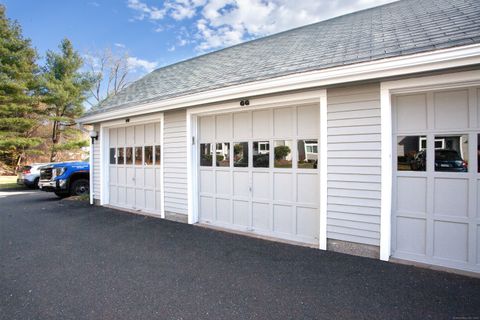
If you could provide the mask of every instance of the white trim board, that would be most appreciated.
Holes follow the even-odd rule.
[[[381,82],[381,90],[380,94],[381,102],[381,161],[382,165],[381,176],[381,213],[380,236],[380,259],[385,261],[389,260],[391,253],[391,247],[392,225],[391,221],[392,211],[392,196],[393,170],[392,147],[393,149],[392,112],[392,94],[397,94],[456,88],[471,86],[480,85],[480,70],[470,71],[423,77],[391,81]]]
[[[278,93],[288,91],[320,87],[337,84],[374,79],[418,73],[472,65],[480,64],[480,44],[433,51],[405,56],[390,58],[315,71],[301,73],[226,87],[150,103],[139,103],[133,106],[124,108],[118,108],[108,111],[86,116],[78,120],[79,123],[88,124],[137,115],[202,105],[243,98]]]

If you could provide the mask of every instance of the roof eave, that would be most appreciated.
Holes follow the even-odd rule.
[[[143,103],[130,107],[119,107],[102,112],[89,115],[79,118],[77,122],[83,124],[92,124],[110,120],[163,111],[215,103],[243,98],[295,90],[321,87],[351,82],[390,77],[445,69],[480,64],[480,43],[440,50],[361,63],[309,72],[300,73],[223,88],[147,103]]]

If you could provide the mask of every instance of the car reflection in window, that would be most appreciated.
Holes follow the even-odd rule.
[[[397,139],[397,171],[426,171],[427,161],[427,136],[399,136]]]
[[[253,143],[253,167],[261,167],[268,168],[269,166],[269,162],[270,146],[269,141],[256,141],[254,142]]]
[[[460,136],[436,136],[434,141],[440,141],[442,148],[435,148],[435,171],[454,172],[468,172],[468,135],[462,135]]]
[[[234,143],[234,167],[248,167],[248,142],[242,142],[238,143]]]

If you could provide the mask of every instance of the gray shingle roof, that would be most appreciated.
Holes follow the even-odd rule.
[[[353,13],[280,33],[248,42],[157,69],[135,82],[88,113],[92,114],[115,108],[123,108],[137,104],[163,100],[209,90],[297,73],[423,52],[476,43],[480,43],[480,0],[403,0],[393,3]]]

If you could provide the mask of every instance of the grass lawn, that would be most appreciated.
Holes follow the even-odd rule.
[[[16,182],[17,176],[0,176],[0,189],[13,188],[19,187]]]

